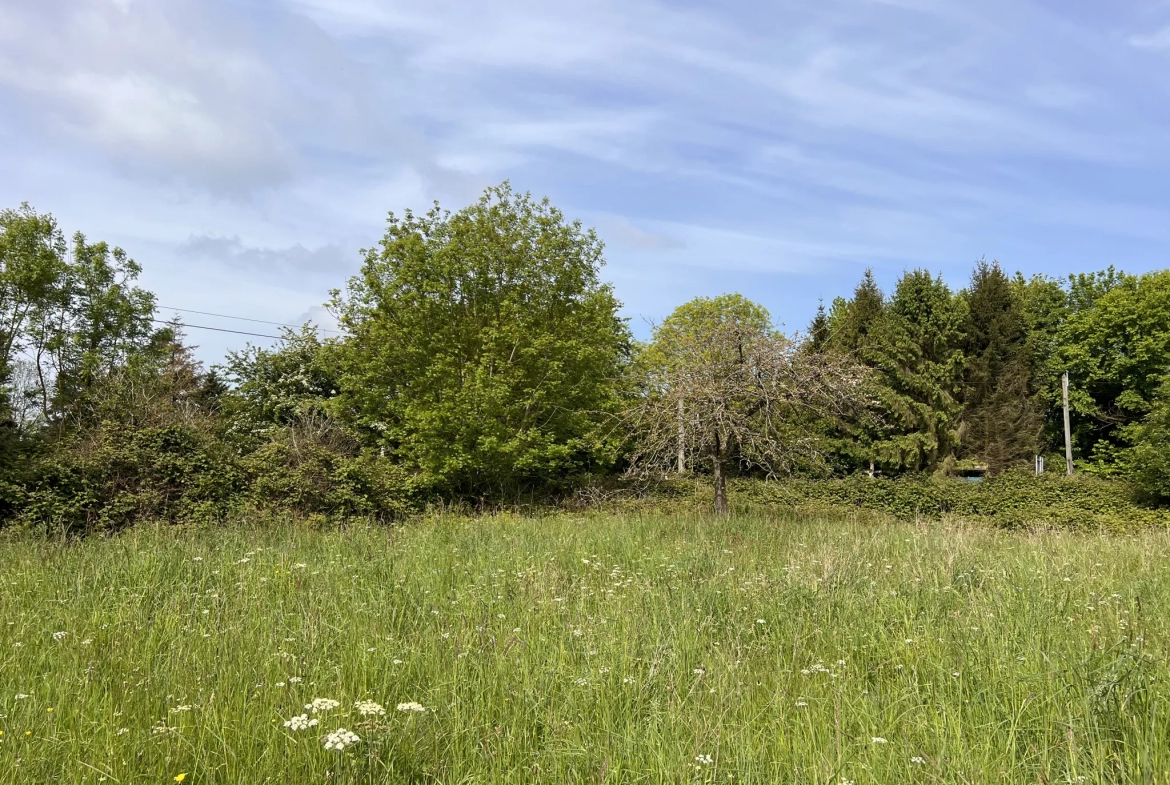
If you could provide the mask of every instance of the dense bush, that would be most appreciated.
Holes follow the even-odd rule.
[[[32,468],[23,489],[18,521],[27,526],[42,528],[46,534],[68,535],[120,529],[142,519],[185,521],[218,519],[227,513],[243,486],[244,477],[228,447],[205,429],[177,423],[160,426],[128,427],[118,423],[103,422],[81,439],[58,443],[46,451]]]
[[[1170,525],[1170,514],[1142,507],[1134,500],[1132,491],[1123,483],[1082,475],[1071,477],[1051,473],[1038,477],[1026,472],[1011,472],[977,483],[937,476],[906,476],[894,479],[875,479],[862,475],[832,480],[790,479],[772,482],[742,480],[736,487],[741,503],[876,511],[906,520],[952,516],[985,520],[994,525],[1007,528],[1045,524],[1062,528],[1126,530],[1141,525]]]

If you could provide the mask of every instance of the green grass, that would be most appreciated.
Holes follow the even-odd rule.
[[[0,543],[0,783],[170,783],[182,772],[186,783],[514,782],[957,783],[1170,782],[1170,559],[1170,535],[1162,531],[1116,537],[751,516],[729,518],[566,516],[542,518],[441,518],[394,529],[357,526],[333,533],[283,527],[208,530],[150,529],[64,546],[18,539]],[[316,697],[340,701],[314,728],[292,732],[282,724]],[[341,726],[362,739],[342,753],[325,750],[320,737]],[[352,705],[367,698],[387,707],[385,717],[358,717]],[[395,711],[407,700],[426,706],[425,714]]]

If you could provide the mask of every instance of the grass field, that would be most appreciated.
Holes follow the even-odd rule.
[[[359,526],[331,533],[286,527],[185,531],[160,527],[66,546],[17,540],[0,545],[0,783],[300,783],[403,782],[1039,783],[1170,782],[1170,535],[1160,532],[1118,537],[868,524],[811,519],[594,516],[439,518],[394,529]],[[325,749],[325,737],[343,727],[361,739],[342,750]],[[316,698],[338,702],[336,708],[306,709]]]

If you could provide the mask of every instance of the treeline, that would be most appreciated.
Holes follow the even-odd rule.
[[[924,270],[907,271],[887,297],[868,272],[851,296],[820,310],[804,336],[784,336],[764,308],[736,294],[681,305],[644,344],[633,339],[611,288],[600,279],[602,244],[593,231],[504,184],[459,213],[390,214],[383,240],[366,253],[361,271],[330,302],[344,336],[323,341],[309,325],[268,348],[248,347],[207,370],[194,360],[180,323],[159,321],[154,295],[135,285],[141,268],[121,250],[76,234],[69,241],[53,219],[26,206],[0,212],[0,514],[6,523],[60,535],[116,529],[142,519],[217,520],[251,509],[282,509],[306,515],[394,517],[431,501],[545,499],[630,474],[708,473],[715,477],[717,507],[726,506],[725,477],[739,473],[784,476],[944,474],[979,465],[996,474],[1061,450],[1060,374],[1071,374],[1074,450],[1079,470],[1123,478],[1151,505],[1170,501],[1170,271],[1135,276],[1113,271],[1062,279],[1010,277],[995,263],[978,263],[967,286],[957,292]]]

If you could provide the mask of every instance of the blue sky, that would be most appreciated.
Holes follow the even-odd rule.
[[[789,330],[806,326],[819,298],[847,294],[868,265],[888,289],[904,268],[929,267],[960,287],[977,258],[999,259],[1009,270],[1055,274],[1116,266],[1135,272],[1166,267],[1170,239],[1170,2],[847,0],[696,3],[635,0],[496,0],[490,3],[443,0],[6,0],[0,7],[0,206],[28,201],[91,238],[119,243],[146,268],[142,280],[164,305],[285,322],[327,318],[319,305],[359,267],[358,248],[376,243],[388,210],[467,205],[487,185],[508,179],[597,228],[607,245],[607,270],[637,333],[691,297],[737,290],[765,305]],[[207,361],[248,339],[191,330]],[[186,316],[190,323],[242,327],[207,317]]]

